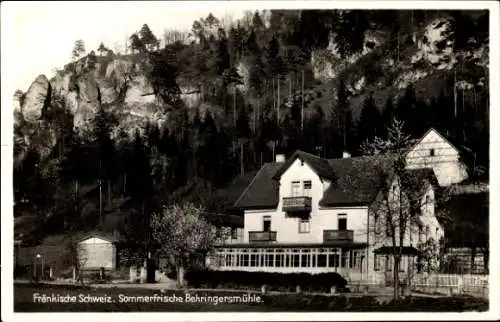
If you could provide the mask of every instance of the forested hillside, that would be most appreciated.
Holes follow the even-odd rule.
[[[145,25],[129,38],[130,53],[114,53],[103,45],[86,55],[83,42],[77,42],[71,61],[51,79],[41,74],[28,90],[16,92],[14,170],[15,216],[31,217],[32,236],[36,239],[48,234],[99,227],[106,231],[119,230],[128,238],[144,240],[149,214],[164,203],[189,199],[202,204],[214,212],[219,211],[225,194],[221,192],[237,175],[252,172],[279,153],[289,154],[298,149],[331,158],[340,157],[344,150],[359,156],[361,142],[384,136],[386,127],[395,116],[405,122],[408,133],[417,138],[432,126],[458,144],[466,146],[475,156],[473,166],[481,165],[487,169],[489,161],[488,11],[447,11],[273,10],[248,13],[241,20],[223,23],[211,15],[194,22],[190,34],[170,30],[160,39]]]

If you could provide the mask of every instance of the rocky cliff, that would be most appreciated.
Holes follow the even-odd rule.
[[[156,96],[146,76],[141,59],[138,55],[122,56],[98,56],[91,60],[88,56],[67,65],[49,81],[45,75],[38,76],[26,92],[15,100],[15,132],[18,145],[26,148],[34,143],[46,147],[44,155],[57,140],[53,126],[48,126],[46,114],[55,100],[59,100],[67,111],[73,116],[73,128],[81,135],[86,135],[99,107],[113,114],[118,122],[117,129],[124,129],[130,133],[144,125],[146,121],[163,122],[168,119],[169,109],[160,97]],[[305,87],[305,107],[321,106],[327,113],[336,99],[334,92],[335,82],[340,76],[345,79],[350,95],[350,104],[355,118],[358,114],[364,98],[371,92],[380,108],[388,97],[397,97],[410,83],[415,86],[417,95],[428,100],[436,97],[444,86],[457,56],[452,43],[446,41],[445,34],[451,23],[450,18],[438,16],[405,36],[405,42],[396,48],[387,42],[387,36],[375,29],[366,32],[363,51],[342,59],[337,52],[338,45],[332,40],[327,49],[313,51],[309,66],[312,79]],[[487,85],[488,49],[485,45],[463,54],[473,61],[476,77],[463,77],[457,81],[457,86],[466,96]],[[197,107],[202,110],[211,109],[215,115],[224,112],[203,100],[199,84],[207,79],[184,82],[182,69],[178,81],[181,91],[180,97],[188,107]],[[248,97],[248,102],[252,103],[253,99],[247,90],[249,86],[249,64],[242,59],[236,67],[244,83],[238,89]],[[281,101],[285,103],[291,97],[302,94],[299,86],[294,86],[294,93],[289,93],[284,85]]]

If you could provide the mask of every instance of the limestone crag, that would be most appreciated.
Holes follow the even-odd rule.
[[[49,81],[45,75],[39,75],[31,85],[25,95],[24,101],[21,107],[21,110],[23,117],[26,121],[33,122],[41,119],[43,113],[47,107],[50,100],[51,88]]]

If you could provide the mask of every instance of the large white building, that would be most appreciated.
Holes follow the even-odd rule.
[[[392,165],[385,157],[346,157],[338,159],[325,159],[298,150],[286,160],[279,154],[274,162],[265,164],[254,177],[233,205],[243,212],[243,228],[233,228],[231,236],[224,245],[218,247],[210,262],[211,267],[221,270],[284,272],[337,272],[351,280],[378,279],[392,281],[393,261],[393,243],[383,218],[378,218],[380,203],[389,194],[397,195],[402,182],[408,182],[390,174]],[[408,151],[404,176],[411,179],[418,192],[418,218],[406,229],[401,251],[404,255],[400,269],[403,274],[416,266],[418,247],[432,238],[438,245],[444,234],[443,227],[438,221],[434,213],[434,188],[439,185],[447,185],[462,180],[464,175],[455,148],[435,130],[431,130]],[[455,166],[454,170],[448,171],[443,164]]]

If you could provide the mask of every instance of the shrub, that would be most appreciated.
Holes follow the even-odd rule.
[[[263,285],[267,285],[269,290],[290,291],[294,290],[297,285],[301,287],[303,291],[329,292],[331,286],[336,286],[338,290],[342,290],[346,288],[347,282],[342,276],[337,273],[322,273],[318,274],[300,273],[281,273],[259,272],[202,270],[200,271],[190,271],[186,273],[186,280],[191,287],[200,288],[242,288],[259,289]]]

